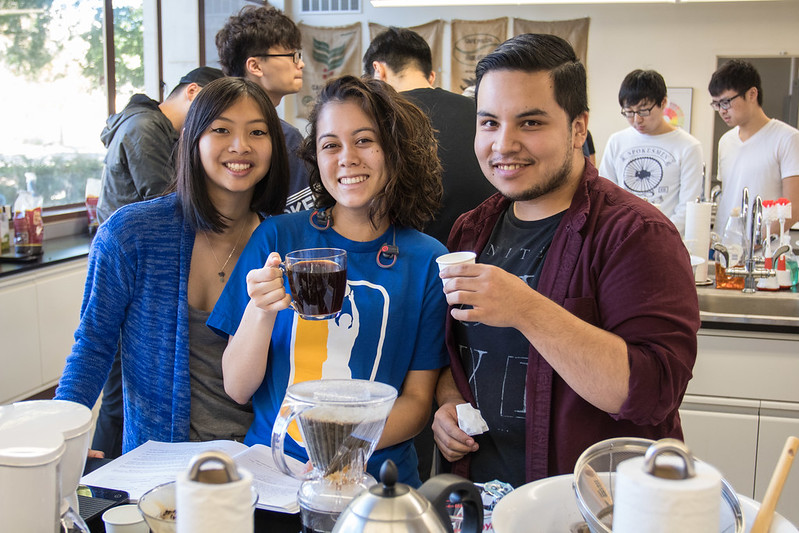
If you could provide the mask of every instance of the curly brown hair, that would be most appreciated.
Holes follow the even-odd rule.
[[[296,50],[301,48],[301,33],[292,20],[275,7],[266,5],[264,6],[245,6],[237,14],[230,17],[222,29],[217,33],[215,39],[221,68],[227,76],[244,77],[246,73],[245,65],[248,58],[268,53],[270,48],[278,46]]]
[[[360,79],[353,76],[344,76],[330,80],[320,92],[309,118],[309,132],[299,150],[299,156],[308,163],[310,171],[309,180],[317,209],[326,209],[336,204],[335,200],[323,186],[317,160],[317,120],[322,109],[327,103],[350,101],[355,103],[370,117],[377,127],[380,145],[384,152],[388,180],[384,189],[376,195],[369,212],[370,219],[376,228],[385,217],[392,223],[420,230],[438,211],[443,191],[441,176],[442,169],[437,153],[438,144],[429,119],[418,107],[401,96],[389,85],[377,79]]]

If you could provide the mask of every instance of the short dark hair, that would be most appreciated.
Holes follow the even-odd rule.
[[[437,153],[437,142],[429,119],[418,107],[399,95],[391,86],[379,80],[343,76],[328,81],[319,94],[309,117],[308,135],[302,143],[299,154],[309,165],[309,180],[317,208],[329,208],[335,204],[335,200],[323,186],[317,160],[317,121],[324,106],[332,102],[352,102],[358,105],[377,126],[380,145],[385,155],[386,172],[388,179],[385,189],[377,195],[370,208],[369,216],[373,224],[385,217],[393,223],[421,230],[438,210],[443,191],[441,179],[441,167]]]
[[[224,76],[224,73],[220,70],[212,67],[204,66],[192,70],[181,78],[178,83],[168,95],[167,100],[174,98],[193,82],[202,88],[209,83]]]
[[[287,151],[281,125],[275,109],[265,91],[257,84],[243,78],[226,77],[211,82],[199,93],[190,106],[178,145],[175,189],[179,198],[184,216],[195,230],[222,232],[227,226],[224,216],[215,208],[208,195],[207,175],[201,161],[199,142],[201,137],[222,113],[243,98],[251,98],[263,113],[272,145],[272,154],[268,172],[255,187],[250,207],[252,211],[270,215],[282,213],[285,207],[288,190],[289,165]]]
[[[746,61],[738,59],[733,59],[725,63],[714,72],[708,85],[708,89],[711,96],[717,97],[727,90],[733,90],[739,94],[743,94],[754,86],[757,90],[757,99],[758,105],[762,107],[763,94],[760,75],[754,66],[750,63]]]
[[[393,72],[399,73],[408,68],[416,68],[429,78],[433,71],[431,50],[428,44],[421,35],[409,29],[392,26],[375,37],[370,44],[363,58],[364,73],[369,77],[374,77],[373,61],[385,62]]]
[[[556,102],[567,114],[571,122],[581,114],[588,111],[587,96],[586,71],[570,44],[562,38],[549,34],[528,34],[519,35],[504,42],[492,52],[480,60],[476,68],[475,98],[477,98],[482,77],[489,72],[496,70],[516,70],[533,73],[533,72],[548,71],[553,82]]]
[[[215,39],[221,67],[225,74],[229,76],[243,77],[246,73],[246,62],[248,58],[267,53],[271,47],[279,46],[296,50],[301,48],[301,32],[293,21],[279,10],[272,6],[254,6],[250,5],[242,8],[237,15],[232,15],[216,35]]]
[[[664,78],[657,72],[653,70],[646,70],[636,69],[626,75],[622,82],[619,92],[618,99],[621,107],[629,107],[644,102],[651,102],[660,106],[667,95],[667,88]]]

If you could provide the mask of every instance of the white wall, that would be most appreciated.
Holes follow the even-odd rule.
[[[661,72],[669,86],[694,88],[691,133],[701,141],[709,169],[712,152],[713,118],[707,86],[718,56],[750,56],[799,55],[799,2],[788,0],[768,2],[716,2],[693,4],[630,4],[604,5],[457,7],[453,8],[374,8],[368,0],[364,0],[363,13],[359,15],[328,15],[300,16],[300,0],[287,0],[285,8],[295,20],[316,26],[337,26],[363,21],[364,51],[368,45],[368,22],[399,26],[413,26],[437,19],[449,21],[453,19],[481,20],[506,16],[535,20],[557,20],[591,17],[588,46],[588,81],[591,112],[589,125],[596,144],[598,161],[609,135],[628,124],[620,115],[617,97],[620,82],[627,73],[636,68],[650,68]],[[293,101],[285,103],[288,117],[293,117]],[[449,66],[448,48],[445,44],[445,69]],[[444,72],[444,87],[448,86],[449,72]],[[449,43],[449,24],[444,42]]]
[[[170,0],[161,2],[163,66],[163,80],[166,84],[164,95],[168,95],[184,74],[199,66],[199,22],[197,4],[197,0]]]

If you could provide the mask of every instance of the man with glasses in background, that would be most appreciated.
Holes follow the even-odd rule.
[[[769,118],[762,109],[763,97],[759,73],[751,63],[741,60],[731,60],[724,64],[712,75],[708,88],[712,98],[711,106],[731,129],[719,139],[717,176],[722,185],[715,226],[716,231],[723,231],[732,208],[741,205],[742,189],[747,186],[751,195],[760,195],[762,199],[788,198],[794,206],[799,205],[799,131],[779,120]],[[794,207],[787,228],[799,219],[799,208]]]
[[[602,157],[599,173],[637,196],[659,206],[661,210],[684,236],[685,226],[686,204],[696,199],[702,193],[703,155],[700,142],[684,130],[673,125],[664,118],[664,112],[668,101],[666,84],[662,76],[654,70],[638,70],[631,71],[624,79],[619,92],[619,100],[622,115],[628,120],[630,127],[611,135]]]
[[[215,40],[222,69],[227,76],[244,77],[260,85],[266,92],[276,108],[285,96],[297,93],[302,88],[304,63],[302,59],[300,30],[290,18],[272,6],[244,6],[238,14],[230,17],[224,26],[217,34]],[[281,119],[281,123],[289,155],[290,171],[289,194],[285,212],[294,212],[313,208],[313,199],[309,185],[307,168],[296,154],[303,136],[296,127]]]

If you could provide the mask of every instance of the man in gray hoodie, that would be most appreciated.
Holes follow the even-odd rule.
[[[97,212],[99,223],[103,222],[122,206],[160,196],[171,181],[174,173],[172,155],[191,103],[203,87],[212,81],[224,76],[221,70],[209,67],[200,67],[183,76],[164,102],[160,103],[143,94],[135,94],[122,111],[109,117],[100,137],[107,149]],[[123,401],[120,359],[117,354],[103,390],[103,401],[99,412],[92,449],[104,452],[106,458],[117,458],[122,452]]]
[[[143,94],[135,94],[122,111],[109,117],[100,137],[107,150],[103,172],[100,198],[98,202],[98,218],[101,223],[122,206],[161,195],[172,179],[173,169],[171,161],[172,153],[191,103],[204,85],[224,76],[221,70],[209,67],[200,67],[183,76],[164,102],[160,103]]]

